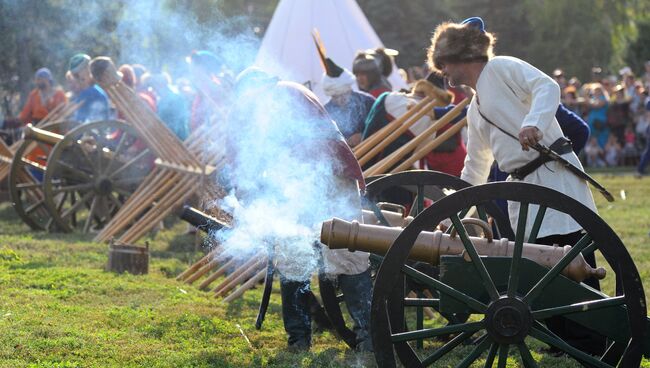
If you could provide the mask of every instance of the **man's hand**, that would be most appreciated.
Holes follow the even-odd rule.
[[[530,146],[533,146],[539,142],[543,137],[543,133],[536,127],[528,126],[521,129],[519,133],[519,141],[521,145],[523,150],[528,151]]]

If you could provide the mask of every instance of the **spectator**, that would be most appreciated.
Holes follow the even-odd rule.
[[[610,134],[607,142],[604,149],[605,163],[606,161],[607,166],[614,167],[620,165],[621,157],[621,153],[622,149],[617,137],[613,134]]]
[[[645,149],[641,157],[639,164],[637,168],[637,177],[640,177],[645,174],[645,169],[647,165],[650,161],[650,126],[646,125],[646,128],[644,132],[645,140]],[[648,99],[645,107],[646,111],[645,116],[645,120],[646,122],[650,121],[650,99]]]
[[[390,92],[392,88],[383,77],[381,71],[381,65],[379,60],[373,55],[364,51],[359,53],[358,53],[353,62],[353,72],[356,78],[358,87],[361,91],[366,92],[377,98],[384,92]]]
[[[596,84],[591,88],[590,97],[588,102],[589,112],[587,116],[587,122],[592,133],[592,135],[596,137],[600,146],[602,147],[606,144],[609,133],[609,130],[606,124],[607,118],[607,113],[609,105],[609,95],[602,85]]]
[[[26,102],[19,116],[19,120],[24,124],[35,124],[45,117],[49,112],[59,105],[68,102],[63,90],[55,86],[53,77],[49,69],[45,68],[41,68],[35,73],[34,82],[36,86],[30,93]]]
[[[644,63],[644,69],[645,71],[643,77],[643,81],[644,87],[647,91],[648,90],[650,89],[650,60],[649,60]]]
[[[76,54],[69,60],[69,70],[79,85],[79,92],[73,101],[82,104],[75,114],[74,119],[79,122],[83,123],[92,121],[107,120],[111,118],[111,114],[109,106],[108,98],[105,93],[95,82],[91,74],[89,65],[91,58],[85,54]]]
[[[602,167],[606,166],[604,158],[604,153],[603,149],[599,145],[596,137],[591,137],[588,143],[585,148],[585,152],[586,162],[588,167]]]
[[[611,98],[609,108],[607,112],[607,126],[610,131],[610,135],[614,135],[617,139],[620,142],[624,141],[624,130],[627,124],[631,122],[630,105],[631,100],[625,94],[625,87],[619,84],[614,89],[614,93]]]
[[[622,164],[626,166],[636,165],[638,161],[639,155],[638,150],[636,146],[636,135],[632,126],[632,124],[628,124],[625,129],[624,138],[624,145],[622,154],[623,156],[623,160]]]
[[[225,85],[226,81],[220,78],[222,67],[222,62],[215,54],[209,51],[202,50],[200,51],[194,51],[187,58],[192,82],[197,92],[191,107],[190,124],[189,122],[190,133],[194,131],[199,127],[210,122],[218,116],[223,118],[225,105]]]
[[[158,110],[158,114],[160,118],[172,131],[181,140],[185,140],[189,134],[188,120],[189,122],[189,111],[185,99],[179,93],[172,89],[169,75],[165,73],[146,75],[143,78],[150,87],[157,98]]]

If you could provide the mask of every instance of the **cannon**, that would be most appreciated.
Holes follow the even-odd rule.
[[[481,357],[485,359],[484,367],[505,366],[509,352],[518,355],[526,367],[536,367],[538,363],[530,352],[530,339],[537,340],[554,348],[588,367],[638,367],[643,355],[650,355],[650,342],[645,336],[647,323],[645,297],[639,274],[623,243],[607,224],[591,210],[564,194],[531,184],[509,182],[488,184],[461,189],[434,202],[402,230],[391,229],[373,230],[371,237],[361,230],[353,241],[346,237],[356,232],[357,225],[339,227],[339,221],[326,222],[323,226],[323,242],[336,247],[346,245],[358,250],[377,252],[384,255],[375,280],[372,304],[372,336],[377,364],[381,367],[396,366],[395,355],[405,367],[433,366],[449,353],[470,344],[471,350],[456,366],[467,367]],[[511,238],[493,241],[470,235],[464,217],[469,208],[485,208],[498,198],[520,204],[520,214]],[[534,244],[546,213],[551,210],[560,211],[570,216],[583,227],[585,233],[577,243],[544,248]],[[547,327],[546,321],[559,316],[608,339],[607,349],[596,357],[571,345]],[[606,263],[608,277],[616,280],[615,296],[610,296],[579,282],[588,276],[605,277],[604,269],[592,269],[581,261],[581,253],[599,251]],[[425,327],[412,322],[412,308],[431,307],[443,315],[467,316],[442,326],[431,323]],[[457,237],[435,231],[437,225],[448,219],[453,224]],[[407,286],[417,284],[431,292],[429,296],[407,296]],[[417,259],[429,265],[439,262],[439,274],[434,275],[412,264]],[[490,233],[489,228],[481,230],[484,235]],[[529,208],[534,215],[528,218]]]
[[[58,125],[58,131],[68,131],[65,135],[31,126],[25,127],[25,140],[15,153],[9,174],[9,184],[12,203],[19,216],[33,229],[70,232],[78,229],[84,232],[102,228],[122,206],[150,170],[153,158],[132,127],[121,121],[98,121],[76,126],[71,122],[63,122]],[[43,155],[32,160],[27,154],[35,146],[41,148]]]

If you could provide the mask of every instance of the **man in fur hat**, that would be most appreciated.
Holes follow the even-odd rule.
[[[337,65],[329,58],[325,59],[326,67],[326,73],[323,73],[322,84],[325,94],[331,97],[330,101],[324,105],[325,109],[336,123],[341,133],[350,147],[356,146],[361,140],[365,120],[375,100],[373,96],[367,93],[353,90],[352,87],[355,82],[355,76],[349,71]]]
[[[538,142],[551,147],[564,136],[555,116],[560,100],[560,90],[558,84],[550,77],[531,65],[517,58],[505,56],[494,57],[493,48],[496,40],[492,33],[486,32],[482,19],[474,17],[459,23],[445,22],[436,28],[428,53],[428,63],[432,69],[443,74],[452,86],[466,85],[476,91],[468,110],[468,132],[467,153],[461,178],[474,185],[486,182],[492,163],[495,159],[501,169],[511,174],[508,180],[516,180],[545,186],[563,193],[579,201],[596,212],[596,208],[590,191],[585,180],[578,178],[555,160],[523,171],[524,166],[538,157],[538,153],[529,148]],[[550,209],[544,218],[543,225],[539,232],[537,242],[543,244],[574,244],[582,237],[580,225],[569,216]],[[604,347],[604,338],[565,320],[548,320],[549,327],[575,347],[592,354],[602,354]],[[555,145],[556,151],[578,168],[582,167],[570,144]],[[509,202],[510,221],[516,225],[519,203]],[[534,218],[538,206],[530,206],[527,218]],[[591,265],[595,266],[594,254],[583,255]],[[598,289],[598,280],[592,279],[585,282]],[[530,220],[527,225],[526,234],[530,232],[532,225]]]

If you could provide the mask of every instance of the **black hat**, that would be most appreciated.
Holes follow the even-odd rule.
[[[331,59],[326,57],[325,61],[325,65],[326,73],[329,77],[336,78],[340,76],[343,72],[345,70],[339,66]]]

